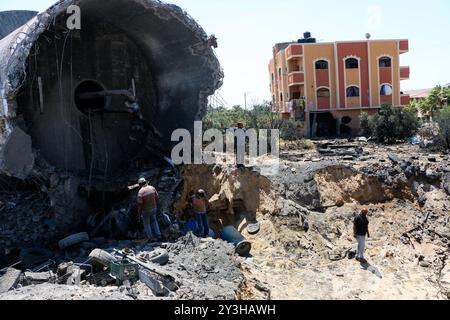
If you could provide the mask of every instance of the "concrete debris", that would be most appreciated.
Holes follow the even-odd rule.
[[[24,275],[26,285],[34,285],[38,284],[47,283],[49,282],[53,284],[56,279],[56,278],[55,274],[51,271],[47,271],[49,272],[25,272]]]
[[[232,258],[233,252],[233,246],[221,240],[201,239],[191,234],[186,237],[181,238],[175,243],[167,243],[157,247],[153,245],[135,245],[132,249],[116,250],[112,248],[108,249],[116,262],[126,254],[128,260],[139,263],[139,280],[130,282],[129,290],[122,290],[121,281],[117,282],[110,274],[109,267],[102,267],[98,269],[98,265],[88,268],[69,262],[61,263],[55,270],[55,274],[51,271],[38,273],[26,272],[23,280],[18,280],[21,271],[16,272],[17,278],[15,282],[9,280],[8,289],[20,283],[22,287],[6,296],[0,295],[0,299],[8,299],[12,297],[30,296],[34,294],[39,295],[43,299],[63,299],[68,296],[64,293],[59,298],[53,291],[60,291],[73,292],[70,288],[64,289],[62,285],[79,287],[77,295],[78,299],[89,299],[93,293],[95,296],[101,287],[108,288],[108,292],[116,292],[113,296],[109,295],[110,299],[123,299],[122,294],[128,294],[130,290],[136,293],[136,299],[142,299],[160,297],[167,299],[235,299],[244,278],[239,268],[239,263]],[[144,262],[140,260],[151,260],[155,257],[161,257],[170,256],[168,263]],[[42,292],[44,286],[50,291]],[[102,257],[106,254],[102,252]]]
[[[22,271],[12,268],[8,268],[4,274],[0,277],[0,294],[7,292],[15,287],[19,282],[20,277],[22,273]]]
[[[149,271],[144,269],[145,270],[139,270],[139,280],[143,283],[149,287],[154,294],[155,296],[160,297],[168,296],[170,292],[169,291],[168,289],[163,286],[163,285],[158,279],[157,275],[153,274]]]
[[[356,299],[449,299],[450,285],[448,250],[450,242],[450,166],[448,154],[426,151],[420,148],[433,143],[433,127],[429,139],[422,136],[420,144],[379,145],[366,138],[287,143],[281,153],[278,175],[266,176],[248,167],[239,169],[224,164],[176,166],[168,156],[172,147],[171,134],[177,128],[193,129],[193,121],[202,119],[207,109],[207,98],[222,85],[223,73],[213,50],[218,44],[216,36],[209,36],[182,8],[155,0],[77,0],[83,14],[83,29],[66,31],[66,13],[73,0],[61,0],[46,11],[23,20],[26,15],[0,15],[0,266],[0,300],[15,299],[79,300],[88,299],[144,300],[149,299]],[[147,243],[136,205],[137,180],[143,177],[159,191],[157,219],[162,231],[163,242]],[[210,235],[219,235],[221,239],[195,237],[195,214],[189,204],[191,193],[204,188],[209,202]],[[363,206],[368,208],[371,238],[367,242],[367,263],[356,263],[352,222]],[[84,63],[87,56],[94,58],[91,64]]]
[[[131,205],[135,203],[135,192],[127,189],[138,177],[132,177],[123,184],[127,196],[114,202],[110,222],[99,229],[99,236],[54,252],[56,264],[47,266],[48,259],[35,266],[54,273],[56,279],[40,285],[31,285],[20,278],[15,290],[4,293],[0,298],[29,297],[33,294],[42,294],[42,298],[59,299],[52,294],[42,292],[42,286],[57,291],[73,292],[78,299],[86,299],[100,292],[111,292],[106,297],[113,299],[235,299],[300,298],[317,299],[353,298],[356,291],[360,297],[380,299],[398,298],[398,289],[408,298],[425,298],[448,299],[442,292],[448,292],[446,255],[450,238],[448,211],[450,207],[448,162],[442,155],[434,155],[439,161],[429,162],[430,155],[418,151],[419,146],[407,145],[383,147],[362,141],[364,151],[371,155],[362,161],[360,156],[344,163],[342,155],[327,156],[316,162],[308,161],[317,157],[319,150],[302,151],[302,156],[292,150],[282,155],[279,175],[266,177],[252,170],[235,170],[224,165],[202,166],[184,166],[180,172],[173,168],[151,169],[145,175],[153,184],[161,187],[164,206],[159,218],[170,241],[161,243],[148,243],[137,240],[144,235],[134,232]],[[209,216],[212,231],[226,240],[201,239],[186,230],[191,215],[187,202],[190,192],[199,188],[207,190],[211,205]],[[358,264],[355,260],[355,246],[350,224],[363,205],[369,208],[371,236],[367,243],[367,259],[370,264]],[[139,265],[139,280],[133,280],[127,285],[111,277],[111,261],[126,259]],[[227,226],[231,227],[234,235],[251,243],[251,256],[241,257],[235,253],[235,240],[220,233]],[[88,228],[93,229],[107,216],[99,214],[89,219]],[[334,150],[346,150],[350,142],[333,140]],[[123,231],[107,233],[119,224],[126,225]],[[424,279],[433,279],[440,284],[439,290]],[[3,203],[14,202],[19,208],[22,202],[11,199]],[[362,287],[361,282],[372,284]]]

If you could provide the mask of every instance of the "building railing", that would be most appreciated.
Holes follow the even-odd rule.
[[[286,49],[286,59],[289,60],[293,58],[302,56],[303,54],[303,46],[298,44],[290,44]]]
[[[410,67],[408,66],[401,66],[400,69],[400,79],[402,80],[406,80],[410,78]]]
[[[403,94],[400,99],[401,101],[401,106],[405,106],[409,105],[411,99],[410,96],[411,95]]]
[[[288,74],[288,85],[290,86],[298,84],[303,84],[305,80],[304,73],[303,71],[299,71],[295,72],[292,72]]]

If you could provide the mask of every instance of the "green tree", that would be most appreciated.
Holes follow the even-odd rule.
[[[444,143],[446,148],[449,149],[450,147],[450,106],[447,105],[447,106],[442,109],[439,114],[437,118],[437,121],[439,125],[439,132],[441,139]]]
[[[421,108],[423,112],[429,114],[433,118],[437,112],[445,106],[450,103],[450,88],[445,88],[441,86],[437,86],[432,89],[430,93],[423,103],[421,104]]]
[[[372,136],[382,143],[395,143],[399,141],[403,141],[417,133],[420,123],[415,112],[412,110],[399,107],[394,107],[390,105],[382,105],[379,113],[370,116],[366,113],[362,114],[360,119],[362,129],[365,135]]]

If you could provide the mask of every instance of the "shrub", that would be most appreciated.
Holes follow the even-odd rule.
[[[207,113],[203,119],[203,126],[204,130],[213,128],[218,129],[223,129],[236,127],[237,123],[240,122],[244,123],[246,128],[261,129],[272,129],[278,115],[272,112],[270,103],[266,102],[254,106],[250,109],[244,109],[238,105],[230,109],[223,107],[214,108],[210,106]]]
[[[440,112],[437,118],[437,121],[439,125],[439,134],[440,138],[444,143],[445,148],[449,149],[450,147],[450,106],[445,106]]]
[[[295,121],[296,120],[279,120],[275,121],[272,129],[279,129],[280,131],[280,138],[287,141],[293,141],[301,139],[303,136],[303,123]]]
[[[398,141],[404,141],[408,138],[416,134],[420,124],[416,114],[411,109],[407,109],[396,107],[389,105],[383,105],[381,108],[379,113],[374,115],[368,115],[367,113],[363,113],[360,119],[363,132],[366,136],[371,136],[375,138],[380,142],[385,143],[394,143]]]

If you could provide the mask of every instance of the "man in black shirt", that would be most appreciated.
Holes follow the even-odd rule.
[[[364,257],[365,245],[366,235],[370,238],[369,228],[368,230],[369,222],[367,218],[368,210],[369,209],[365,208],[361,211],[361,214],[357,216],[354,220],[353,228],[354,236],[357,240],[358,244],[357,249],[356,260],[362,262],[366,262]]]

